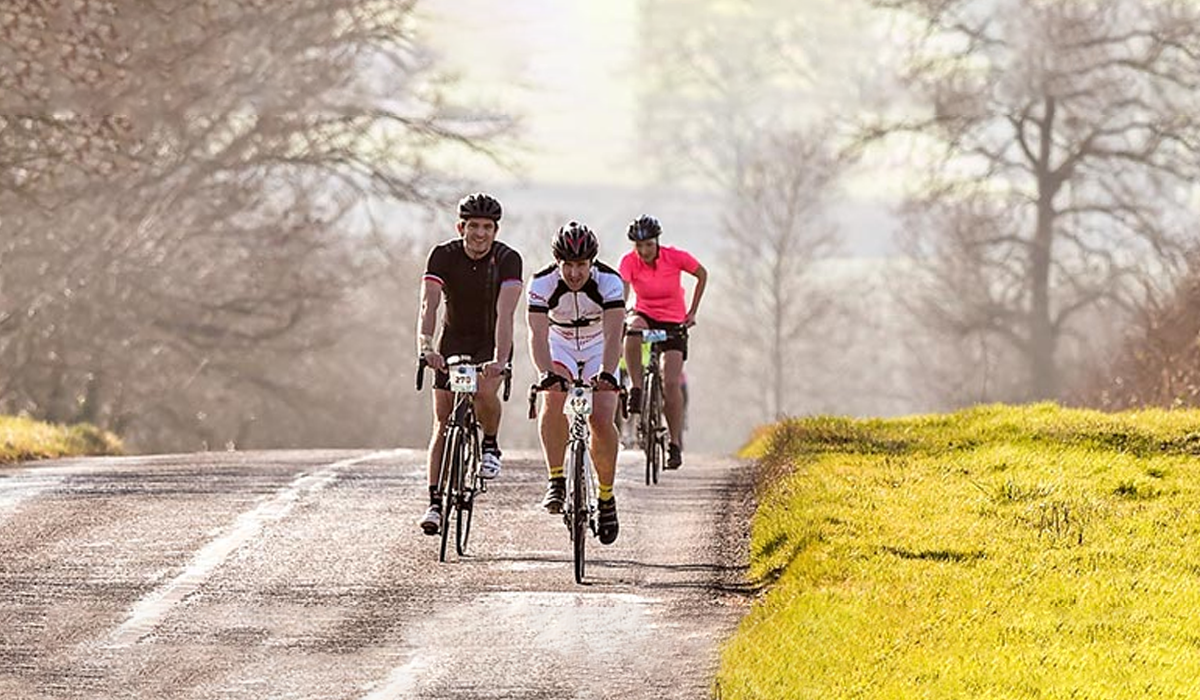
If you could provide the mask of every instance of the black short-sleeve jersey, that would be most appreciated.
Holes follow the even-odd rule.
[[[520,285],[522,280],[522,261],[519,252],[499,241],[494,241],[490,254],[478,260],[471,259],[465,252],[462,238],[457,238],[435,246],[429,254],[424,279],[441,285],[446,307],[440,349],[442,353],[476,352],[493,349],[497,313],[496,302],[500,289],[507,285]]]

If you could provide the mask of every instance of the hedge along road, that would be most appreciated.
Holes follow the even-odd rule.
[[[505,471],[478,503],[467,557],[437,563],[437,538],[423,536],[415,524],[426,504],[423,452],[400,450],[380,452],[243,452],[70,460],[0,467],[0,698],[347,698],[695,698],[708,697],[721,642],[731,635],[748,602],[744,581],[751,484],[748,466],[730,459],[689,456],[682,471],[665,473],[658,486],[645,486],[640,453],[622,452],[617,488],[622,534],[612,547],[589,540],[588,585],[574,584],[566,527],[539,508],[545,471],[535,453],[506,452]]]

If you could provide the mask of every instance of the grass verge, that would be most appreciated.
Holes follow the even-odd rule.
[[[818,418],[791,420],[759,433],[744,453],[759,460],[765,475],[752,528],[750,576],[763,592],[723,650],[715,691],[722,700],[873,698],[1200,698],[1200,634],[1193,621],[1200,599],[1200,411],[1146,411],[1106,414],[1040,404],[1020,407],[985,406],[952,414],[873,420]]]
[[[39,459],[87,455],[121,454],[123,447],[118,437],[88,424],[65,426],[40,422],[24,416],[10,416],[0,415],[0,465]]]

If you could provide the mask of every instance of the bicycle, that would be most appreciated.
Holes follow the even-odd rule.
[[[445,562],[452,514],[455,526],[455,550],[460,557],[465,555],[471,529],[475,497],[487,491],[487,481],[480,476],[479,467],[481,458],[480,425],[475,413],[474,400],[478,382],[477,376],[485,364],[474,364],[470,355],[449,356],[446,361],[454,404],[445,428],[444,444],[438,479],[438,491],[441,495],[441,509],[439,561]],[[422,356],[419,361],[415,388],[422,390],[424,370],[429,366]],[[505,380],[503,398],[507,402],[511,388],[511,364],[504,369]]]
[[[650,345],[649,357],[644,367],[641,411],[637,427],[639,441],[646,457],[645,485],[657,484],[666,460],[670,434],[664,418],[664,404],[663,381],[661,371],[661,344],[670,339],[687,337],[687,326],[678,326],[671,329],[649,329],[628,332],[632,334],[640,333],[643,342]]]
[[[592,465],[589,449],[590,443],[589,417],[592,412],[592,390],[591,384],[576,378],[570,384],[562,411],[570,418],[567,452],[567,467],[565,471],[567,507],[563,509],[564,522],[568,530],[573,550],[574,577],[577,584],[582,584],[585,573],[586,538],[589,532],[594,536],[599,535],[599,483]],[[540,388],[535,383],[529,390],[529,419],[537,418],[536,401]]]

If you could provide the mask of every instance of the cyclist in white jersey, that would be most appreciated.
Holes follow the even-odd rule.
[[[598,252],[598,239],[587,227],[573,220],[558,230],[552,245],[556,262],[534,274],[528,288],[528,317],[531,357],[540,374],[539,387],[548,390],[539,416],[539,429],[550,481],[542,505],[551,513],[561,513],[565,502],[564,464],[569,428],[563,408],[568,379],[590,380],[594,388],[590,452],[599,483],[599,536],[602,544],[612,544],[619,532],[613,487],[618,449],[618,434],[614,423],[618,384],[615,374],[623,345],[624,286],[618,271],[594,259]]]

